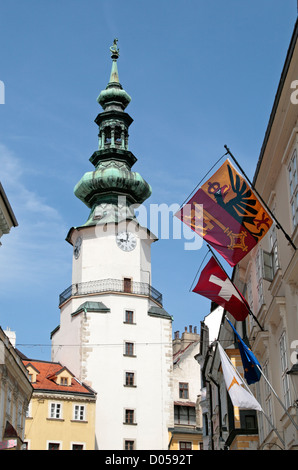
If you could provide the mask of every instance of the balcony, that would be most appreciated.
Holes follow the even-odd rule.
[[[121,293],[130,294],[148,297],[162,306],[162,294],[149,284],[140,282],[135,282],[129,279],[119,280],[120,279],[105,279],[94,281],[80,283],[72,285],[62,292],[59,297],[59,307],[65,302],[72,297],[106,293]]]

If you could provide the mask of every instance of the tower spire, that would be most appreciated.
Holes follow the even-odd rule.
[[[115,39],[110,49],[112,61],[112,67],[108,84],[106,88],[102,90],[97,99],[98,103],[102,106],[103,112],[96,117],[95,121],[99,128],[99,141],[98,150],[90,157],[90,161],[95,167],[95,171],[86,173],[77,184],[74,189],[75,195],[85,203],[91,210],[88,220],[84,225],[104,224],[110,222],[118,222],[124,218],[129,219],[135,219],[133,207],[142,203],[151,195],[151,187],[142,177],[139,173],[132,172],[131,168],[137,159],[128,149],[128,130],[133,120],[124,110],[132,99],[120,84],[117,63],[119,56],[118,39]],[[123,206],[119,209],[119,197]]]
[[[119,80],[118,69],[117,64],[117,60],[119,57],[119,49],[117,46],[118,39],[114,39],[113,45],[110,47],[111,57],[113,61],[112,64],[112,68],[110,76],[109,84],[116,83],[120,83]]]

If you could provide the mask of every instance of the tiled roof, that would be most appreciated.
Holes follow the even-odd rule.
[[[32,383],[34,390],[39,390],[51,392],[75,393],[91,395],[95,395],[96,394],[91,388],[84,384],[80,382],[75,378],[71,372],[72,377],[70,386],[56,384],[55,379],[56,375],[60,373],[60,371],[65,370],[65,367],[58,363],[43,361],[23,360],[25,367],[32,365],[31,366],[38,370],[36,381]]]

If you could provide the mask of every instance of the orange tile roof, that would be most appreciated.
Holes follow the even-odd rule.
[[[38,372],[36,382],[32,383],[34,390],[38,390],[69,393],[76,393],[92,395],[97,394],[91,388],[77,380],[69,370],[68,372],[73,376],[71,382],[71,386],[56,384],[55,379],[57,373],[66,368],[59,363],[43,361],[33,360],[22,360],[23,364],[27,367],[29,365],[33,366]]]

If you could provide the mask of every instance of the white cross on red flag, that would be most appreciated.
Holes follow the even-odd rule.
[[[198,283],[192,291],[208,298],[217,304],[221,306],[233,316],[238,321],[243,321],[251,311],[246,300],[237,289],[229,278],[213,256],[210,260],[202,271]]]

